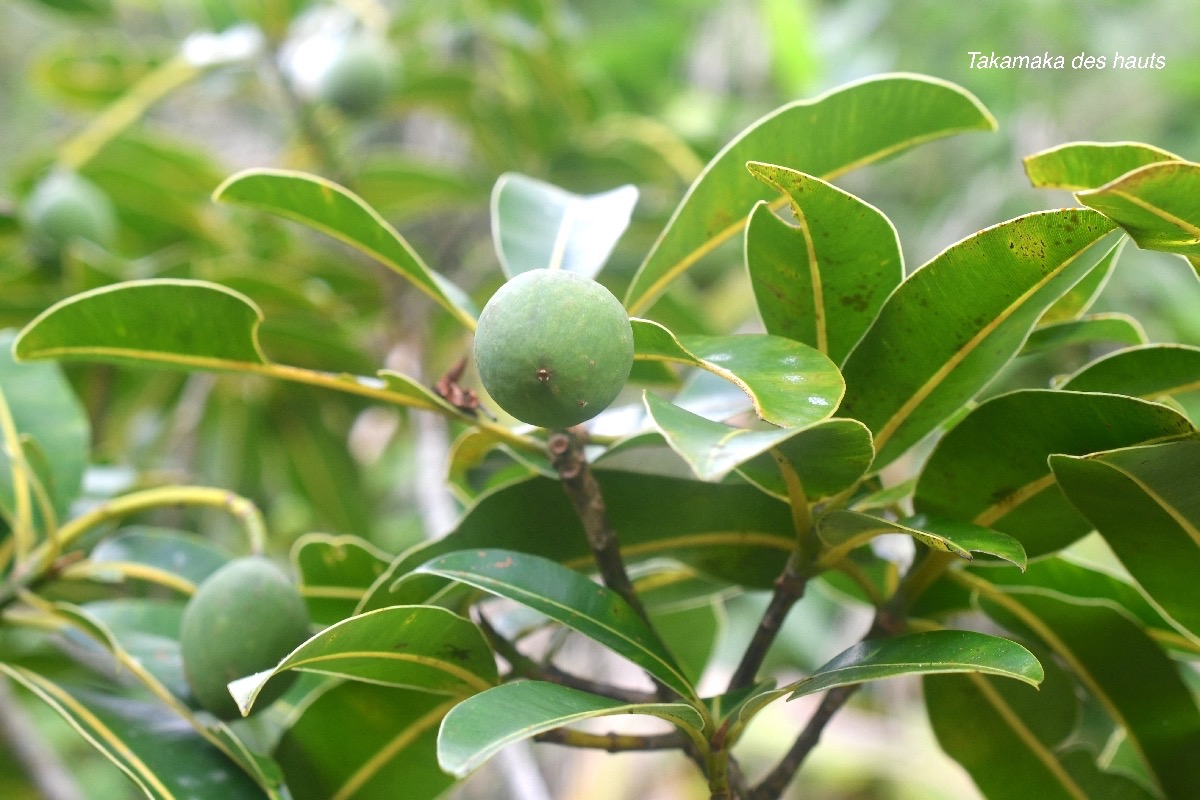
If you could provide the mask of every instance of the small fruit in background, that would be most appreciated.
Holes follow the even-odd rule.
[[[579,424],[599,414],[617,397],[629,376],[634,356],[632,326],[621,303],[603,286],[587,277],[564,271],[543,269],[521,273],[502,286],[486,305],[480,317],[475,337],[474,353],[481,382],[498,405],[520,421],[558,430]]]
[[[105,193],[94,184],[76,173],[63,170],[55,170],[42,179],[34,188],[24,204],[23,215],[35,255],[39,258],[56,259],[71,242],[77,239],[87,240],[106,247],[110,247],[116,238],[117,222],[113,205]]]
[[[226,686],[229,682],[273,667],[297,646],[308,638],[309,620],[307,608],[295,584],[274,564],[262,557],[245,557],[229,562],[204,580],[186,606],[182,618],[180,640],[185,675],[196,701],[220,719],[239,718],[240,712]],[[267,684],[256,700],[253,711],[264,708],[283,694],[295,680],[295,672],[284,672]]]
[[[383,43],[364,39],[356,39],[347,42],[339,54],[335,57],[322,77],[319,87],[319,97],[349,116],[359,116],[368,114],[380,107],[391,89],[393,62]]]

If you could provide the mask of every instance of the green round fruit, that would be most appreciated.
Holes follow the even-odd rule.
[[[354,41],[347,44],[330,65],[322,78],[319,89],[321,98],[351,116],[368,114],[378,108],[387,96],[391,85],[391,60],[380,44],[364,41]]]
[[[557,270],[533,270],[519,274],[500,288],[482,310],[475,336],[474,355],[483,386],[499,406],[522,422],[557,430],[576,425],[597,415],[615,400],[629,376],[633,360],[633,336],[630,322],[620,302],[603,286],[578,274]]]
[[[262,557],[245,557],[229,562],[204,580],[186,606],[182,618],[180,639],[184,671],[194,698],[204,707],[221,719],[236,719],[241,713],[226,687],[229,682],[272,667],[308,637],[309,620],[306,606],[296,587],[278,567]],[[270,681],[255,702],[254,710],[264,708],[286,691],[295,677],[295,672],[285,672]]]
[[[109,199],[98,187],[75,173],[59,170],[51,173],[36,185],[25,204],[24,217],[35,250],[40,256],[57,257],[74,239],[85,239],[107,247],[115,240],[117,226],[115,212]]]

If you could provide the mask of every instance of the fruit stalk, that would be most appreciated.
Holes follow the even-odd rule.
[[[620,595],[647,624],[653,626],[628,574],[620,553],[618,537],[609,522],[606,506],[599,485],[591,471],[579,437],[569,431],[554,431],[548,439],[548,452],[552,463],[586,532],[588,543],[605,585]]]

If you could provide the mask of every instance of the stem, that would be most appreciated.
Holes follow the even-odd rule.
[[[832,718],[863,684],[834,687],[828,691],[815,712],[783,758],[749,794],[750,800],[775,800],[788,786],[809,754],[816,746],[825,728]],[[931,582],[928,577],[931,561],[936,563],[932,551],[923,550],[914,561],[897,590],[887,602],[877,610],[871,626],[861,641],[897,635],[902,632],[908,607]]]
[[[658,699],[654,694],[625,688],[590,680],[565,671],[550,663],[539,663],[520,652],[516,645],[497,632],[488,619],[480,613],[478,617],[478,625],[494,651],[509,663],[514,673],[522,677],[551,682],[633,704],[653,703]]]
[[[579,438],[569,431],[554,431],[548,439],[548,454],[585,530],[588,543],[605,585],[622,597],[642,620],[652,627],[649,617],[629,577],[620,552],[618,537],[609,522],[605,503],[599,486],[591,470]]]
[[[727,692],[751,686],[769,650],[793,606],[803,596],[809,575],[819,553],[820,543],[816,538],[807,496],[796,470],[784,456],[774,449],[770,452],[779,468],[787,488],[796,536],[796,547],[774,585],[772,597],[746,650],[728,685]]]
[[[845,704],[861,684],[837,687],[827,692],[817,709],[782,760],[751,792],[749,800],[774,800],[778,798],[791,781],[807,756],[817,744],[826,726],[832,718]]]
[[[4,394],[0,391],[0,436],[3,440],[5,455],[9,463],[14,502],[14,512],[10,525],[16,561],[18,565],[23,562],[35,545],[35,535],[28,477],[28,466],[15,422]]]
[[[598,734],[567,728],[557,728],[538,735],[534,737],[537,742],[556,744],[569,747],[605,750],[610,753],[634,751],[652,751],[681,749],[688,739],[678,731],[660,734],[644,735],[625,734],[613,732]]]
[[[143,77],[124,95],[109,106],[86,128],[60,148],[58,163],[62,168],[74,171],[79,169],[90,160],[110,141],[131,125],[147,111],[149,107],[178,87],[184,85],[200,73],[200,69],[187,61],[183,56],[177,55]]]
[[[790,610],[803,594],[807,580],[796,572],[796,557],[794,553],[788,560],[783,572],[775,581],[773,594],[767,607],[764,611],[757,628],[739,664],[730,680],[726,691],[730,692],[752,685],[769,649],[777,636]]]

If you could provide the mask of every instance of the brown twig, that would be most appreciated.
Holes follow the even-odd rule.
[[[550,458],[585,530],[589,545],[605,585],[621,596],[647,625],[651,625],[649,617],[629,577],[620,553],[618,537],[609,522],[606,506],[599,486],[590,468],[580,438],[570,431],[555,431],[550,435],[547,447]]]
[[[790,610],[803,595],[807,580],[796,571],[796,558],[794,554],[788,561],[782,573],[775,581],[773,593],[756,630],[728,684],[727,693],[752,685],[770,648],[778,634]]]
[[[658,698],[655,694],[615,686],[581,677],[563,670],[550,663],[539,663],[520,652],[516,645],[499,633],[484,615],[478,614],[479,626],[495,652],[507,661],[516,675],[530,679],[547,681],[633,704],[654,703]]]

